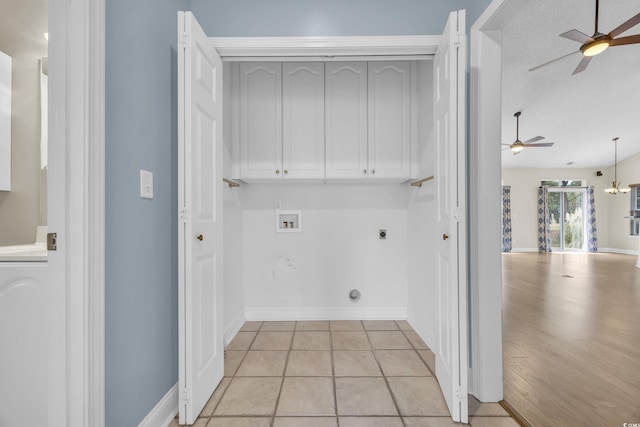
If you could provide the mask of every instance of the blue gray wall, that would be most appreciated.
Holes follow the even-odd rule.
[[[177,76],[177,10],[189,9],[189,2],[184,0],[107,0],[106,5],[106,349],[106,426],[111,427],[135,427],[178,380],[177,201]],[[154,175],[154,200],[146,200],[139,197],[139,169],[150,170]]]
[[[177,173],[176,32],[177,10],[192,10],[210,36],[276,36],[440,34],[450,10],[469,9],[467,20],[469,26],[491,0],[158,0],[107,0],[106,31],[106,378],[106,427],[135,427],[178,380],[177,279]],[[154,175],[154,200],[139,199],[139,169],[150,170]]]
[[[209,36],[343,36],[366,35],[407,35],[440,34],[450,11],[464,9],[468,10],[468,22],[474,22],[491,0],[268,0],[192,0],[192,10]]]

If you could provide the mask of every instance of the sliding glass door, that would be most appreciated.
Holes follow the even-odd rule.
[[[586,190],[583,188],[555,188],[551,187],[548,194],[549,200],[550,227],[551,233],[551,243],[553,251],[586,251],[585,226],[585,214]]]

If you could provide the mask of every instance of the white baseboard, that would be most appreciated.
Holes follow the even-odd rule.
[[[234,318],[229,325],[225,327],[224,334],[224,348],[226,349],[227,346],[236,335],[241,328],[245,320],[244,316],[244,312],[242,309]]]
[[[176,383],[147,415],[140,423],[137,427],[167,427],[173,420],[178,412],[178,383]]]
[[[308,320],[402,320],[407,318],[407,307],[245,307],[245,320],[265,321]]]
[[[599,248],[598,252],[606,252],[624,254],[632,255],[636,255],[636,256],[640,255],[640,251],[636,250],[619,249],[615,248]]]
[[[621,249],[615,248],[598,248],[598,252],[604,252],[625,254],[632,255],[640,255],[640,251],[636,250]],[[536,252],[540,251],[536,248],[513,248],[511,252],[503,253],[504,254],[515,253]],[[587,252],[563,252],[566,253],[589,253]],[[558,253],[556,252],[550,252],[553,253]]]
[[[408,314],[407,319],[409,323],[416,332],[420,337],[427,345],[431,350],[435,352],[436,346],[436,342],[435,335],[432,329],[417,316],[415,312],[408,308]]]

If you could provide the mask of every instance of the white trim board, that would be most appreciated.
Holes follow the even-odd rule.
[[[549,252],[552,254],[586,254],[609,253],[613,253],[633,255],[640,255],[640,250],[633,250],[613,248],[598,248],[598,251],[594,253],[590,252],[582,251],[567,251],[563,252],[557,251]],[[538,248],[513,248],[510,252],[502,253],[505,255],[516,253],[526,253],[539,252]]]
[[[368,36],[356,37],[352,36],[336,37],[210,37],[211,41],[221,57],[228,59],[232,57],[332,57],[359,56],[399,56],[431,55],[435,54],[441,36],[420,35],[416,36]]]
[[[238,313],[227,327],[225,327],[223,335],[224,348],[226,348],[231,341],[236,335],[242,327],[245,321],[244,316],[244,311],[241,309],[239,313]]]
[[[408,322],[411,326],[432,351],[436,348],[436,340],[434,331],[425,323],[410,309],[408,309],[408,316],[407,318]]]
[[[245,307],[245,319],[249,321],[283,321],[306,320],[403,320],[407,318],[407,307]]]
[[[608,252],[611,253],[623,254],[632,255],[636,255],[636,256],[640,255],[640,250],[630,250],[626,249],[610,248],[598,248],[598,253]]]
[[[90,426],[101,427],[105,424],[104,338],[104,206],[105,183],[104,174],[105,0],[86,2],[70,2],[62,0],[50,0],[49,5],[49,30],[52,35],[49,45],[50,103],[56,107],[49,110],[50,159],[64,171],[66,216],[60,222],[50,217],[49,230],[58,233],[59,253],[50,253],[51,278],[64,277],[63,283],[54,283],[52,303],[57,316],[63,316],[66,320],[64,329],[51,333],[56,346],[49,365],[56,368],[49,380],[49,425],[73,427]]]
[[[178,383],[176,383],[146,416],[137,427],[168,427],[173,420],[178,412]]]
[[[470,366],[473,374],[469,379],[469,392],[483,402],[497,402],[503,398],[502,327],[501,245],[500,241],[501,231],[500,192],[495,190],[501,186],[501,156],[499,147],[494,141],[500,140],[501,116],[502,29],[521,9],[529,0],[493,0],[470,29],[470,48],[469,165],[469,213],[470,217],[469,232],[469,297],[471,342],[470,347]]]

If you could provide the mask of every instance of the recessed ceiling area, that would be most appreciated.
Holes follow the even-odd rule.
[[[614,137],[619,137],[618,162],[640,152],[640,45],[615,46],[594,57],[586,70],[576,75],[571,75],[583,56],[579,52],[534,71],[527,70],[580,49],[580,43],[558,36],[567,31],[576,29],[590,36],[594,33],[595,0],[530,0],[522,11],[505,27],[503,34],[502,140],[496,143],[510,144],[515,141],[516,127],[515,112],[521,111],[519,137],[524,141],[539,135],[546,136],[541,142],[555,142],[552,148],[526,148],[519,154],[514,156],[507,146],[502,152],[502,168],[606,168],[614,163]],[[640,0],[601,0],[599,10],[599,31],[606,34],[626,20],[640,12]],[[623,33],[620,37],[640,33],[639,25]]]

